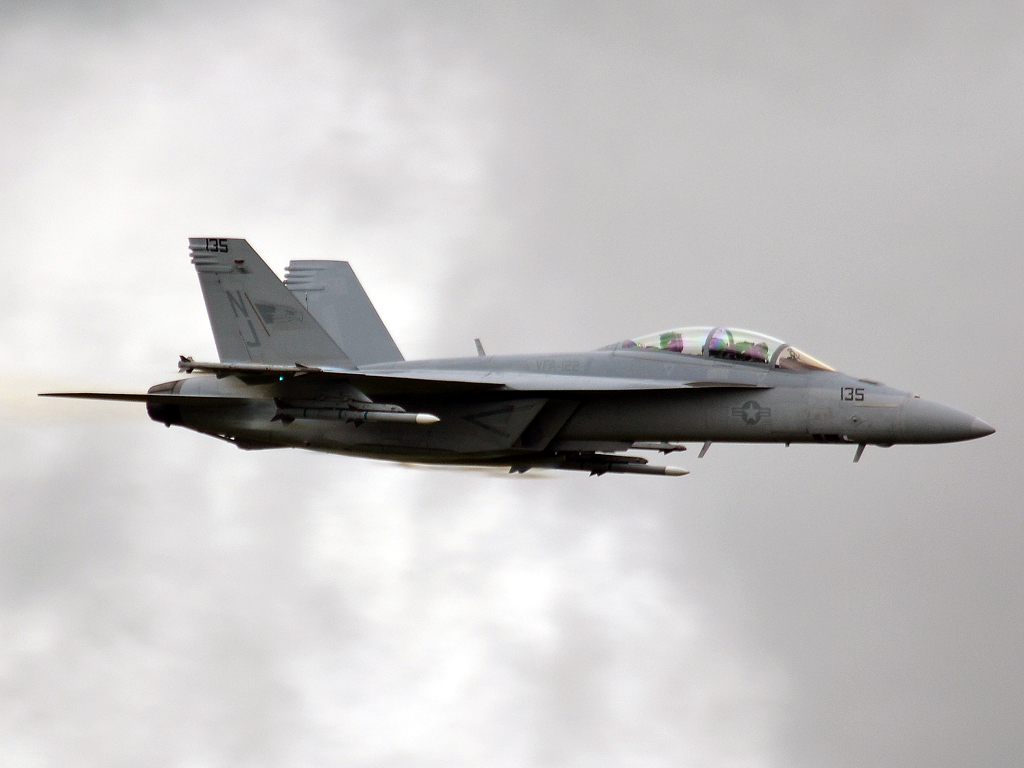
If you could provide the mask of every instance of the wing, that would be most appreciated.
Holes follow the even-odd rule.
[[[272,365],[200,362],[183,357],[179,360],[179,370],[188,373],[198,372],[213,373],[220,377],[232,375],[252,379],[309,375],[340,378],[359,386],[363,384],[403,384],[407,386],[420,384],[428,388],[433,385],[450,385],[454,388],[535,392],[581,392],[701,389],[716,388],[769,389],[763,385],[728,382],[686,381],[631,378],[627,377],[606,377],[502,371],[443,369],[418,369],[368,372],[319,366],[293,365]]]

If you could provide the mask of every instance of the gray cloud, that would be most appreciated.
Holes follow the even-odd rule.
[[[12,765],[589,765],[900,765],[1009,764],[1020,754],[1022,595],[1017,342],[1021,282],[1022,18],[1013,5],[716,4],[560,4],[486,9],[474,4],[124,5],[87,10],[60,4],[8,5],[0,16],[2,266],[3,447],[0,563],[0,762]],[[680,323],[729,322],[785,337],[835,365],[977,412],[1000,430],[977,444],[869,451],[855,468],[841,449],[716,446],[678,483],[648,478],[501,478],[473,472],[437,472],[292,452],[253,454],[149,423],[139,411],[43,409],[26,398],[27,381],[136,389],[170,377],[176,353],[213,354],[202,304],[183,250],[184,237],[213,231],[247,237],[279,271],[290,257],[350,258],[407,355],[471,354],[474,335],[495,352],[586,348]]]

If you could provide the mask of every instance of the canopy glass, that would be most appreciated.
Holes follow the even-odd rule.
[[[619,346],[623,349],[655,350],[709,358],[715,358],[754,363],[796,371],[822,370],[830,371],[834,369],[811,356],[776,338],[748,330],[720,327],[684,327],[624,341]]]

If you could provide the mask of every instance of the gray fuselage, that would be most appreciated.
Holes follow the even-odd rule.
[[[573,354],[493,356],[390,363],[359,367],[360,374],[380,374],[380,378],[360,381],[359,389],[374,400],[396,404],[411,412],[428,412],[440,418],[437,424],[362,423],[326,418],[280,418],[283,406],[334,405],[347,398],[344,384],[314,376],[248,383],[237,377],[200,374],[173,384],[173,391],[185,395],[246,398],[233,405],[149,405],[153,419],[236,440],[241,447],[291,447],[400,460],[445,463],[513,464],[526,458],[570,452],[621,451],[638,442],[850,443],[880,445],[953,442],[988,435],[994,430],[971,415],[874,382],[831,371],[789,371],[757,363],[685,356],[659,350],[615,349]],[[432,391],[408,386],[408,378],[426,370],[483,374],[541,374],[579,383],[578,391],[563,383],[558,390],[453,388],[450,384]],[[681,389],[593,389],[588,382],[599,380],[687,382]]]

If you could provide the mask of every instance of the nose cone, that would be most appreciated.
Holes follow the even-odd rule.
[[[901,409],[900,424],[898,430],[898,442],[913,443],[940,443],[961,441],[979,438],[994,433],[994,429],[983,421],[963,411],[931,401],[913,397],[907,399]]]
[[[996,430],[981,419],[975,418],[972,423],[970,439],[978,438],[993,434]]]

